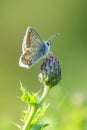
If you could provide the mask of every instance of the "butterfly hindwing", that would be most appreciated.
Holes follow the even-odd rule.
[[[38,49],[33,49],[31,50],[30,48],[25,51],[22,55],[20,59],[20,63],[22,67],[30,68],[30,67],[36,63],[38,63],[36,62],[40,60],[43,55],[44,57],[44,50],[42,49],[45,49],[45,45],[43,43],[43,47],[42,45],[39,49],[37,48]]]

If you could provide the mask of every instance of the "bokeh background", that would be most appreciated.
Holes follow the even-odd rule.
[[[25,103],[23,105],[18,97],[21,95],[20,90],[20,86],[19,81],[20,79],[24,87],[32,92],[36,92],[40,89],[42,89],[40,84],[38,80],[39,69],[41,64],[43,60],[38,63],[29,70],[22,68],[20,68],[18,64],[20,55],[22,51],[21,48],[24,35],[27,27],[30,26],[34,27],[44,40],[47,40],[49,37],[58,32],[61,35],[50,42],[52,42],[51,51],[53,52],[54,56],[59,58],[60,63],[62,71],[62,79],[59,85],[52,89],[48,97],[48,101],[50,102],[50,106],[43,119],[44,120],[50,122],[51,124],[46,130],[76,130],[87,130],[87,106],[86,108],[87,100],[87,59],[87,1],[85,0],[27,0],[23,1],[13,0],[15,1],[9,0],[0,0],[0,126],[1,130],[7,130],[8,125],[7,120],[11,120],[18,123],[20,122],[20,119],[23,115],[22,111],[25,107]],[[12,127],[13,130],[19,130],[15,127]],[[7,125],[5,128],[5,124]]]

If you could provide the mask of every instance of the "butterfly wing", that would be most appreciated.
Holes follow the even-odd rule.
[[[37,62],[38,62],[38,61],[41,57],[45,55],[45,50],[46,46],[44,42],[39,35],[32,27],[28,27],[26,31],[26,32],[23,42],[22,49],[23,53],[20,58],[19,63],[20,66],[22,67],[29,68],[34,64]]]
[[[41,46],[43,43],[43,41],[39,35],[35,30],[36,29],[31,28],[33,27],[28,27],[26,31],[26,33],[24,37],[22,46],[22,50],[23,54],[28,48],[34,48],[32,49],[37,48],[39,47],[37,46]]]

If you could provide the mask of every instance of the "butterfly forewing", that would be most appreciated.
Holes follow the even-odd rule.
[[[37,32],[35,31],[36,30],[31,27],[28,27],[26,31],[26,33],[24,37],[23,42],[22,48],[23,54],[27,49],[28,48],[32,48],[33,49],[37,47],[38,49],[38,45],[39,46],[43,44],[43,42],[41,38]]]

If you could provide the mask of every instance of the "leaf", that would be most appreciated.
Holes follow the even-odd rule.
[[[37,96],[35,94],[35,96],[30,94],[30,93],[25,90],[22,85],[20,81],[21,87],[20,89],[22,93],[21,100],[26,103],[31,105],[35,105],[37,101]]]
[[[50,124],[44,123],[40,124],[37,124],[32,127],[31,130],[40,130],[48,126]]]
[[[48,105],[44,105],[46,104],[43,105],[39,108],[35,114],[35,115],[31,123],[32,125],[37,124],[37,123],[42,117],[45,113],[47,109]]]

